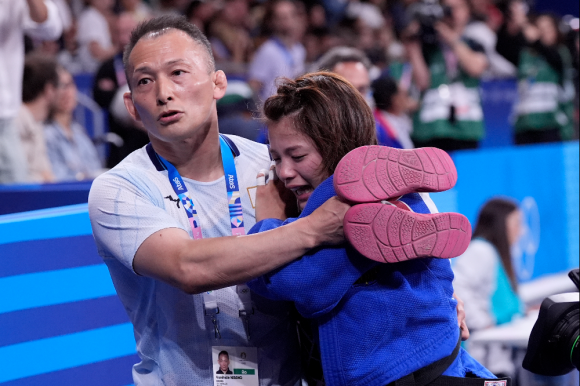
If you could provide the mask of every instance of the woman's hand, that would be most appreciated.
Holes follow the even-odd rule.
[[[463,301],[454,293],[453,294],[453,298],[455,298],[457,302],[457,308],[456,306],[458,323],[460,328],[462,341],[464,341],[468,339],[470,335],[470,333],[466,324],[465,319],[466,313],[465,315],[464,305]]]
[[[256,205],[256,222],[269,218],[273,218],[285,220],[289,217],[297,217],[299,213],[295,196],[291,191],[285,188],[284,183],[277,178],[275,174],[275,167],[273,164],[268,172],[262,170],[258,173],[257,178]],[[268,174],[268,179],[266,184],[266,174]]]

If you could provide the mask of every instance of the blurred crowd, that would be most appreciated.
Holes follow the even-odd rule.
[[[254,119],[261,103],[274,92],[277,77],[295,77],[306,72],[323,69],[341,74],[358,89],[374,112],[379,143],[395,147],[434,146],[449,151],[477,148],[485,133],[479,86],[483,79],[518,78],[518,96],[513,113],[514,143],[519,144],[561,141],[578,138],[578,19],[534,12],[527,0],[80,0],[0,0],[0,183],[45,182],[91,179],[149,141],[144,130],[127,115],[121,96],[128,90],[122,60],[122,49],[129,40],[131,31],[140,21],[166,14],[182,14],[209,37],[218,69],[225,71],[229,80],[226,96],[218,102],[220,131],[260,141],[267,139],[259,120]],[[108,113],[109,149],[106,159],[101,159],[83,127],[72,118],[77,104],[75,78],[87,75],[92,82],[91,98]]]

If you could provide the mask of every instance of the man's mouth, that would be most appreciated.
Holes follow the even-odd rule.
[[[179,111],[174,110],[170,110],[162,113],[159,115],[158,119],[161,123],[166,124],[172,123],[177,120],[181,117],[183,113]]]

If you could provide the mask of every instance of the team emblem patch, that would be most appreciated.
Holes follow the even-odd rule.
[[[484,382],[484,386],[507,386],[507,381],[505,380],[501,380],[499,381],[486,381]]]

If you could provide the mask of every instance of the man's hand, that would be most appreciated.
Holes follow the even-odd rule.
[[[443,22],[439,22],[435,24],[435,28],[441,40],[451,47],[458,60],[459,65],[470,77],[480,78],[487,68],[488,66],[488,61],[485,53],[473,51],[466,43],[461,40],[461,34]]]
[[[409,24],[401,33],[401,43],[405,44],[413,42],[419,44],[417,45],[421,46],[420,37],[421,28],[419,23],[415,19],[409,23]]]
[[[301,219],[308,221],[307,222],[310,232],[317,237],[320,245],[337,245],[342,243],[345,241],[343,228],[343,220],[347,210],[350,208],[350,205],[342,201],[337,197],[332,197],[311,214]]]
[[[268,173],[264,170],[260,171],[257,176],[256,205],[256,222],[269,218],[274,218],[284,220],[290,217],[297,217],[299,213],[296,198],[290,190],[286,189],[283,182],[276,178],[274,165],[272,165]],[[266,174],[268,174],[268,180],[266,184]]]
[[[444,22],[438,22],[433,26],[437,32],[440,39],[445,43],[452,47],[459,42],[461,37],[460,34]]]
[[[468,328],[465,321],[465,316],[466,316],[464,308],[464,303],[454,292],[453,297],[454,298],[455,298],[457,302],[457,318],[461,333],[461,337],[462,341],[464,341],[468,339],[470,335]]]

